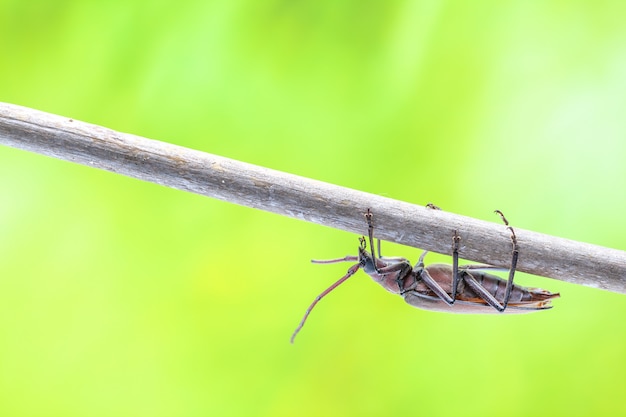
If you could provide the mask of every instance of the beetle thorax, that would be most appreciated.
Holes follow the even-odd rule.
[[[360,247],[359,250],[359,262],[364,272],[371,276],[373,275],[378,275],[374,266],[374,262],[373,258],[370,253],[365,250],[364,248]]]
[[[413,286],[415,281],[412,277],[410,264],[405,260],[398,260],[388,261],[384,259],[377,258],[376,261],[377,270],[374,265],[374,260],[371,254],[361,247],[359,253],[360,264],[363,271],[371,277],[375,281],[388,291],[395,294],[399,294],[407,289],[407,286]],[[380,271],[385,269],[388,271],[381,273]],[[402,290],[400,286],[402,282]]]

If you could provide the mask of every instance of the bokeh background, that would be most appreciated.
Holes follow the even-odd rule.
[[[502,209],[516,227],[625,250],[624,214],[626,210],[626,4],[618,2],[512,1],[206,1],[38,1],[0,0],[0,100],[284,171],[419,204],[434,202],[449,211],[497,222],[493,209]],[[626,416],[626,297],[520,273],[517,282],[563,293],[551,311],[521,316],[462,316],[420,311],[387,293],[361,273],[320,303],[294,345],[288,339],[312,299],[344,273],[348,265],[311,265],[308,260],[339,257],[357,252],[355,235],[175,190],[0,146],[0,416],[535,416]],[[387,243],[385,253],[417,260],[420,250]],[[431,254],[427,260],[450,262],[448,257]]]

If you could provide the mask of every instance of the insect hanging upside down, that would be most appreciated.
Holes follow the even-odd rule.
[[[359,256],[347,256],[343,258],[328,260],[312,260],[312,262],[324,264],[344,262],[358,262],[349,268],[345,275],[319,295],[309,307],[291,338],[291,344],[303,326],[312,310],[321,299],[361,269],[388,291],[402,296],[409,305],[427,310],[466,314],[505,313],[509,314],[534,312],[551,308],[551,299],[558,298],[560,294],[537,288],[522,287],[513,283],[519,251],[516,234],[501,211],[495,210],[511,233],[512,249],[511,263],[507,281],[484,271],[491,269],[499,269],[488,265],[458,265],[458,254],[460,238],[455,229],[453,234],[452,255],[453,265],[441,264],[424,265],[424,259],[427,251],[423,252],[414,267],[407,259],[399,257],[383,257],[380,253],[380,240],[378,240],[378,256],[376,256],[373,243],[373,214],[368,208],[365,216],[368,226],[368,234],[371,253],[367,251],[366,238],[360,237]],[[428,208],[437,209],[439,208],[429,203]]]

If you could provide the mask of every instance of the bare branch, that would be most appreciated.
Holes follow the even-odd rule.
[[[14,105],[0,103],[0,143],[6,145],[105,170],[170,187],[284,215],[359,234],[365,233],[366,225],[362,214],[370,207],[375,215],[377,237],[386,240],[441,253],[451,254],[453,230],[457,230],[461,238],[460,255],[465,259],[502,267],[508,267],[511,248],[510,233],[502,223],[485,222],[443,211],[437,211],[395,200],[305,178],[170,144],[118,132],[102,127]],[[626,252],[550,236],[515,228],[519,246],[518,270],[582,285],[626,294]]]

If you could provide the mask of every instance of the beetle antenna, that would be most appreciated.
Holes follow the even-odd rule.
[[[296,336],[300,331],[303,327],[308,317],[312,310],[319,301],[325,296],[349,278],[353,275],[360,269],[361,265],[358,263],[349,268],[347,272],[343,277],[333,284],[319,295],[315,299],[306,311],[301,321],[296,329],[292,335],[290,341],[293,344]]]

